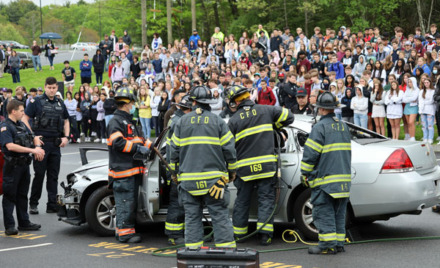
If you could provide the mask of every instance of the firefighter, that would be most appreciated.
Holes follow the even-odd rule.
[[[335,254],[338,252],[344,252],[346,207],[348,202],[351,183],[351,138],[349,129],[345,123],[337,119],[333,110],[341,106],[335,96],[328,92],[324,92],[318,96],[316,106],[322,118],[313,127],[304,147],[303,158],[301,164],[301,180],[304,185],[311,188],[311,202],[313,206],[312,212],[314,223],[319,232],[319,241],[318,246],[309,247],[309,254]]]
[[[171,167],[175,169],[178,175],[172,175],[172,179],[179,182],[179,197],[184,208],[185,216],[185,246],[191,248],[198,248],[203,246],[203,230],[202,217],[205,204],[211,216],[214,229],[215,246],[233,248],[237,247],[233,235],[232,225],[228,215],[228,207],[230,196],[227,183],[234,180],[235,176],[236,153],[234,139],[225,122],[217,115],[210,112],[211,108],[209,104],[213,102],[211,90],[204,86],[197,86],[190,91],[190,97],[193,107],[193,111],[183,116],[173,127],[174,132],[170,142],[171,148]]]
[[[258,199],[258,217],[257,228],[263,227],[260,231],[260,242],[263,246],[272,244],[273,230],[273,218],[269,218],[274,208],[275,194],[277,157],[275,154],[275,147],[274,130],[278,130],[292,123],[294,119],[293,114],[286,108],[256,104],[250,100],[250,94],[246,88],[239,86],[233,86],[229,89],[228,96],[230,100],[229,104],[232,108],[237,110],[228,123],[230,129],[235,137],[237,154],[237,180],[233,182],[237,189],[237,197],[235,201],[233,213],[233,222],[234,234],[237,239],[244,237],[248,231],[249,207],[253,190],[257,187]],[[266,225],[263,224],[268,221]]]
[[[165,233],[168,237],[168,244],[173,245],[184,244],[184,212],[183,207],[179,205],[178,199],[178,195],[177,184],[172,181],[173,180],[168,180],[168,184],[170,185],[170,196],[167,217],[165,223]],[[169,124],[170,129],[167,134],[167,143],[166,150],[167,160],[170,164],[170,141],[174,132],[173,128],[178,120],[184,115],[191,112],[191,108],[192,104],[189,98],[189,95],[186,95],[181,98],[180,102],[176,105],[176,111],[171,117]]]
[[[109,138],[107,143],[109,150],[109,188],[113,190],[116,209],[116,239],[123,243],[137,243],[141,242],[141,237],[135,231],[135,224],[137,208],[138,190],[145,168],[142,161],[132,159],[135,152],[147,157],[150,151],[151,142],[142,137],[132,120],[135,109],[135,104],[136,98],[131,88],[123,87],[117,90],[114,98],[117,105],[117,109],[114,113],[114,117],[109,121],[107,132]]]

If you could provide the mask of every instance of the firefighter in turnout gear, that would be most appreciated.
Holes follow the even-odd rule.
[[[338,252],[344,252],[346,207],[348,202],[351,183],[351,136],[347,125],[335,117],[334,110],[340,106],[335,96],[328,92],[324,92],[318,96],[316,106],[321,118],[313,127],[304,147],[303,159],[301,163],[302,183],[312,189],[311,194],[311,202],[313,206],[312,212],[314,223],[319,232],[319,242],[318,246],[311,247],[308,252],[311,254],[335,254]]]
[[[168,237],[168,244],[173,245],[184,244],[184,212],[183,207],[179,205],[178,196],[177,184],[170,179],[169,178],[168,182],[170,186],[170,196],[168,209],[167,216],[165,223],[165,233]],[[171,117],[169,125],[170,129],[167,134],[167,143],[166,150],[167,160],[170,164],[170,143],[174,130],[173,130],[176,123],[182,116],[190,112],[191,112],[192,103],[190,99],[189,100],[189,95],[185,95],[181,100],[176,106],[176,111]]]
[[[118,89],[114,97],[118,108],[114,113],[114,117],[109,121],[107,132],[109,138],[107,143],[109,150],[109,188],[113,188],[116,210],[116,237],[118,241],[125,243],[137,243],[141,242],[141,237],[135,231],[135,225],[137,208],[138,190],[145,168],[142,161],[134,160],[132,156],[136,153],[142,154],[145,158],[149,155],[151,142],[144,139],[135,126],[135,124],[132,120],[135,109],[135,104],[136,98],[131,88],[123,87]]]
[[[202,217],[205,204],[211,216],[214,230],[215,246],[235,248],[236,244],[234,240],[232,225],[228,214],[228,207],[230,196],[227,183],[235,178],[235,172],[236,156],[234,139],[225,122],[217,115],[211,113],[209,104],[213,102],[211,90],[204,86],[197,86],[190,91],[190,96],[193,106],[193,111],[180,118],[173,127],[174,132],[170,142],[171,148],[171,167],[176,170],[177,178],[173,174],[173,179],[178,179],[179,198],[185,210],[185,246],[191,248],[198,248],[203,246],[203,230]]]
[[[233,181],[237,189],[237,197],[235,201],[233,213],[233,222],[234,234],[237,239],[245,236],[248,232],[249,207],[253,190],[257,187],[258,199],[258,217],[257,228],[263,226],[260,232],[260,241],[262,245],[267,245],[271,244],[273,233],[273,218],[269,218],[274,208],[274,203],[276,195],[276,181],[277,157],[275,154],[275,147],[274,130],[278,130],[292,123],[294,119],[293,114],[286,108],[263,105],[259,105],[250,100],[250,94],[246,88],[239,86],[234,86],[229,89],[228,94],[230,101],[229,105],[237,110],[228,123],[230,129],[235,137],[237,154],[237,180]],[[265,226],[264,223],[269,219],[269,220]]]

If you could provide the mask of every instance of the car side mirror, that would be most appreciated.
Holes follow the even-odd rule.
[[[309,136],[309,134],[302,132],[298,132],[297,134],[297,138],[298,142],[301,147],[305,147],[304,146]]]

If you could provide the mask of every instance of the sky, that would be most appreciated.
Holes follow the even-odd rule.
[[[41,1],[42,6],[53,4],[62,5],[69,0],[42,0]],[[1,3],[7,4],[13,0],[0,0]],[[33,2],[38,6],[39,6],[40,2],[40,0],[30,0]],[[95,0],[86,0],[84,1],[90,3],[95,2]],[[77,2],[77,0],[70,0],[70,3],[72,3],[73,4]]]

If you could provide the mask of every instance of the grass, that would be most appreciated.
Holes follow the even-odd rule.
[[[20,71],[20,83],[13,83],[11,75],[6,73],[4,75],[0,80],[0,87],[11,88],[15,93],[15,88],[19,86],[24,86],[28,90],[33,87],[36,88],[40,87],[44,88],[45,79],[51,76],[55,77],[59,81],[63,81],[61,72],[64,68],[64,64],[60,63],[61,64],[54,64],[55,70],[49,70],[50,66],[43,66],[43,71],[39,72],[35,72],[34,68],[22,69]],[[76,72],[75,86],[74,91],[78,91],[81,82],[79,66],[80,60],[70,62],[70,66],[74,68]],[[95,76],[92,69],[92,86],[96,85]],[[103,81],[108,80],[108,72],[103,73]]]

